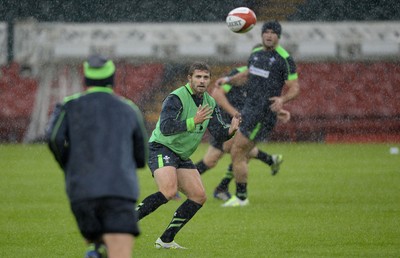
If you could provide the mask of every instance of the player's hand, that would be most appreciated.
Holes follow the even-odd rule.
[[[274,112],[278,113],[283,107],[283,101],[282,97],[272,97],[268,99],[273,103],[270,105],[270,109]]]
[[[194,123],[197,124],[203,123],[205,120],[210,119],[212,118],[213,108],[207,105],[204,106],[200,105],[197,110],[196,114],[194,118]]]
[[[233,134],[238,130],[240,122],[238,118],[234,117],[233,117],[231,121],[231,122],[229,130],[229,135],[232,135]]]
[[[227,77],[220,77],[222,78],[218,78],[215,83],[216,88],[217,87],[221,87],[220,86],[227,83]]]
[[[286,123],[290,120],[291,116],[290,112],[286,110],[282,109],[277,112],[277,116],[278,120],[284,123]]]
[[[233,117],[237,118],[239,121],[240,124],[242,121],[242,117],[240,112],[236,112]]]

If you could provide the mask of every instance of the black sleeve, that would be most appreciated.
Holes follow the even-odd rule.
[[[183,109],[183,107],[179,97],[173,94],[171,94],[164,100],[160,116],[160,130],[163,135],[171,135],[187,131],[186,120],[180,121],[179,119]]]
[[[57,104],[50,118],[48,127],[46,131],[46,138],[48,145],[56,160],[63,169],[68,161],[69,148],[68,127],[67,123],[66,114],[63,106],[61,104]]]
[[[251,64],[252,66],[255,59],[252,57],[258,52],[254,52],[256,53],[253,53],[249,56],[247,64],[247,67],[250,68]]]
[[[138,125],[135,130],[133,135],[134,153],[134,158],[136,162],[137,168],[143,168],[146,164],[147,159],[148,155],[148,143],[147,145],[148,138],[146,128],[145,128],[143,116],[139,110],[135,110],[136,114],[137,125]]]
[[[223,120],[221,116],[220,110],[218,106],[216,106],[213,113],[208,126],[208,129],[212,136],[218,141],[224,141],[229,140],[232,136],[229,135],[229,125],[226,124]]]
[[[297,73],[297,70],[295,62],[291,56],[290,56],[286,59],[288,67],[287,70],[288,73],[286,77],[285,75],[285,80],[291,80],[291,77]]]
[[[58,118],[60,115],[62,109],[62,105],[61,103],[57,103],[49,119],[45,132],[45,139],[48,143],[50,141],[51,135],[56,123]]]

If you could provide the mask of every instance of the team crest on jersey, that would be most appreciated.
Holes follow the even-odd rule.
[[[269,65],[271,65],[276,61],[275,57],[271,57],[270,59],[269,57]]]
[[[163,158],[163,159],[165,162],[165,164],[169,164],[169,160],[172,159],[168,156],[166,154]]]

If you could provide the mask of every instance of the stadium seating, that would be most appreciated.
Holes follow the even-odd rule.
[[[397,89],[400,84],[400,67],[397,63],[387,62],[359,62],[337,63],[298,63],[298,69],[301,92],[300,96],[285,106],[292,114],[292,120],[286,124],[278,124],[270,140],[279,141],[390,141],[400,142],[400,93]],[[123,62],[118,63],[116,92],[132,100],[143,110],[150,131],[153,128],[157,120],[161,107],[162,100],[170,90],[186,80],[172,75],[176,81],[165,81],[166,65],[157,63],[140,65]],[[0,141],[21,141],[29,123],[34,104],[37,81],[33,78],[26,78],[19,75],[20,69],[18,64],[14,63],[0,68],[0,100],[2,104],[0,111]],[[226,64],[213,67],[213,78],[217,78],[228,72],[232,68]]]
[[[24,78],[19,76],[19,72],[20,68],[18,64],[12,62],[10,65],[0,67],[0,100],[1,104],[0,113],[0,141],[15,142],[20,142],[29,123],[30,117],[34,103],[34,98],[37,87],[37,82],[30,78]]]
[[[0,113],[0,142],[21,142],[28,127],[35,102],[35,96],[38,85],[38,81],[34,78],[25,78],[20,75],[20,67],[16,62],[8,66],[2,66],[0,70],[0,100],[1,104]],[[151,89],[154,89],[154,85],[160,85],[160,81],[163,73],[163,65],[159,64],[152,64],[137,66],[130,64],[118,63],[116,92],[134,101],[139,106],[143,105],[152,93]]]
[[[370,140],[377,141],[400,141],[400,94],[395,89],[399,82],[400,66],[396,63],[390,63],[380,62],[378,63],[327,63],[323,64],[311,63],[305,63],[299,64],[299,72],[301,88],[301,95],[295,100],[286,106],[292,113],[292,120],[287,124],[279,124],[271,139],[282,139],[295,141],[303,140],[320,141],[351,141],[355,139],[366,141]]]

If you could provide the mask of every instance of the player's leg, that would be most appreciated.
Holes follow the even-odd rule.
[[[224,154],[223,147],[222,148],[223,143],[222,142],[218,142],[214,139],[213,138],[210,140],[210,144],[205,155],[202,160],[196,163],[196,166],[200,174],[204,173],[208,170],[215,167],[220,159],[222,158]]]
[[[85,257],[86,258],[103,258],[108,257],[107,253],[107,248],[103,241],[98,241],[100,242],[88,242],[88,246],[86,250]]]
[[[271,175],[275,175],[279,172],[281,163],[283,162],[283,155],[279,154],[270,155],[267,153],[262,151],[256,147],[255,147],[250,151],[249,156],[249,158],[254,158],[259,160],[263,162],[271,167]]]
[[[103,230],[101,221],[99,217],[96,212],[99,206],[99,201],[95,199],[71,203],[71,209],[73,213],[79,228],[81,234],[85,239],[88,245],[86,250],[85,257],[106,257],[107,251],[102,239]]]
[[[233,178],[232,164],[229,164],[228,168],[223,177],[218,185],[215,189],[213,194],[216,199],[219,199],[225,201],[231,198],[231,194],[229,192],[229,184]],[[224,152],[225,153],[230,153],[231,148],[233,141],[233,137],[229,140],[224,142],[222,148]]]
[[[156,247],[159,248],[183,248],[175,243],[174,239],[176,235],[197,212],[202,206],[206,200],[206,195],[204,187],[202,183],[200,175],[196,169],[179,168],[177,171],[179,188],[188,198],[188,199],[181,204],[175,212],[171,221],[162,235],[156,242]]]
[[[154,178],[158,187],[158,191],[148,196],[137,206],[138,218],[139,220],[156,210],[159,207],[175,197],[178,189],[177,180],[176,168],[171,166],[167,166],[154,170]]]
[[[205,189],[202,182],[200,175],[192,172],[197,170],[195,170],[187,168],[178,168],[177,171],[179,189],[187,196],[187,198],[193,201],[202,205],[205,203],[207,197],[206,196]]]
[[[132,253],[134,245],[134,238],[140,234],[137,219],[137,214],[132,207],[136,205],[135,201],[121,198],[103,198],[101,206],[101,212],[98,214],[102,221],[103,233],[102,238],[106,245],[109,258],[116,257],[128,258],[132,257]]]
[[[110,258],[114,257],[127,258],[131,258],[132,256],[132,252],[134,245],[134,236],[130,234],[124,233],[111,233],[107,234],[104,234],[103,238],[106,244],[108,252],[108,257]]]
[[[267,154],[269,153],[264,152],[257,147],[255,146],[249,153],[249,158],[252,159],[257,159],[269,165],[272,165],[273,161],[272,159],[272,155]]]
[[[232,180],[234,177],[233,175],[232,164],[229,164],[228,168],[220,182],[215,189],[213,194],[214,198],[219,199],[225,201],[231,198],[231,194],[229,192],[229,185]]]
[[[174,152],[162,145],[158,144],[149,144],[149,158],[148,165],[158,187],[158,191],[148,196],[137,206],[138,216],[139,220],[156,210],[160,206],[166,203],[171,199],[175,198],[178,189],[177,182],[176,168],[179,161],[180,160]]]
[[[255,146],[254,142],[250,140],[239,131],[236,134],[233,146],[231,152],[232,158],[233,172],[234,170],[235,181],[240,184],[247,184],[248,170],[248,154],[253,147]],[[242,193],[238,193],[240,199]],[[247,196],[243,196],[244,200]]]
[[[235,136],[231,151],[233,170],[236,183],[236,193],[233,197],[223,204],[224,207],[237,206],[242,206],[248,204],[247,193],[247,187],[248,165],[248,155],[250,151],[255,145],[255,143],[242,134],[239,129]]]
[[[159,191],[160,192],[169,200],[173,199],[175,197],[178,190],[178,185],[177,170],[175,167],[171,166],[168,166],[158,169],[154,172],[154,178]]]

